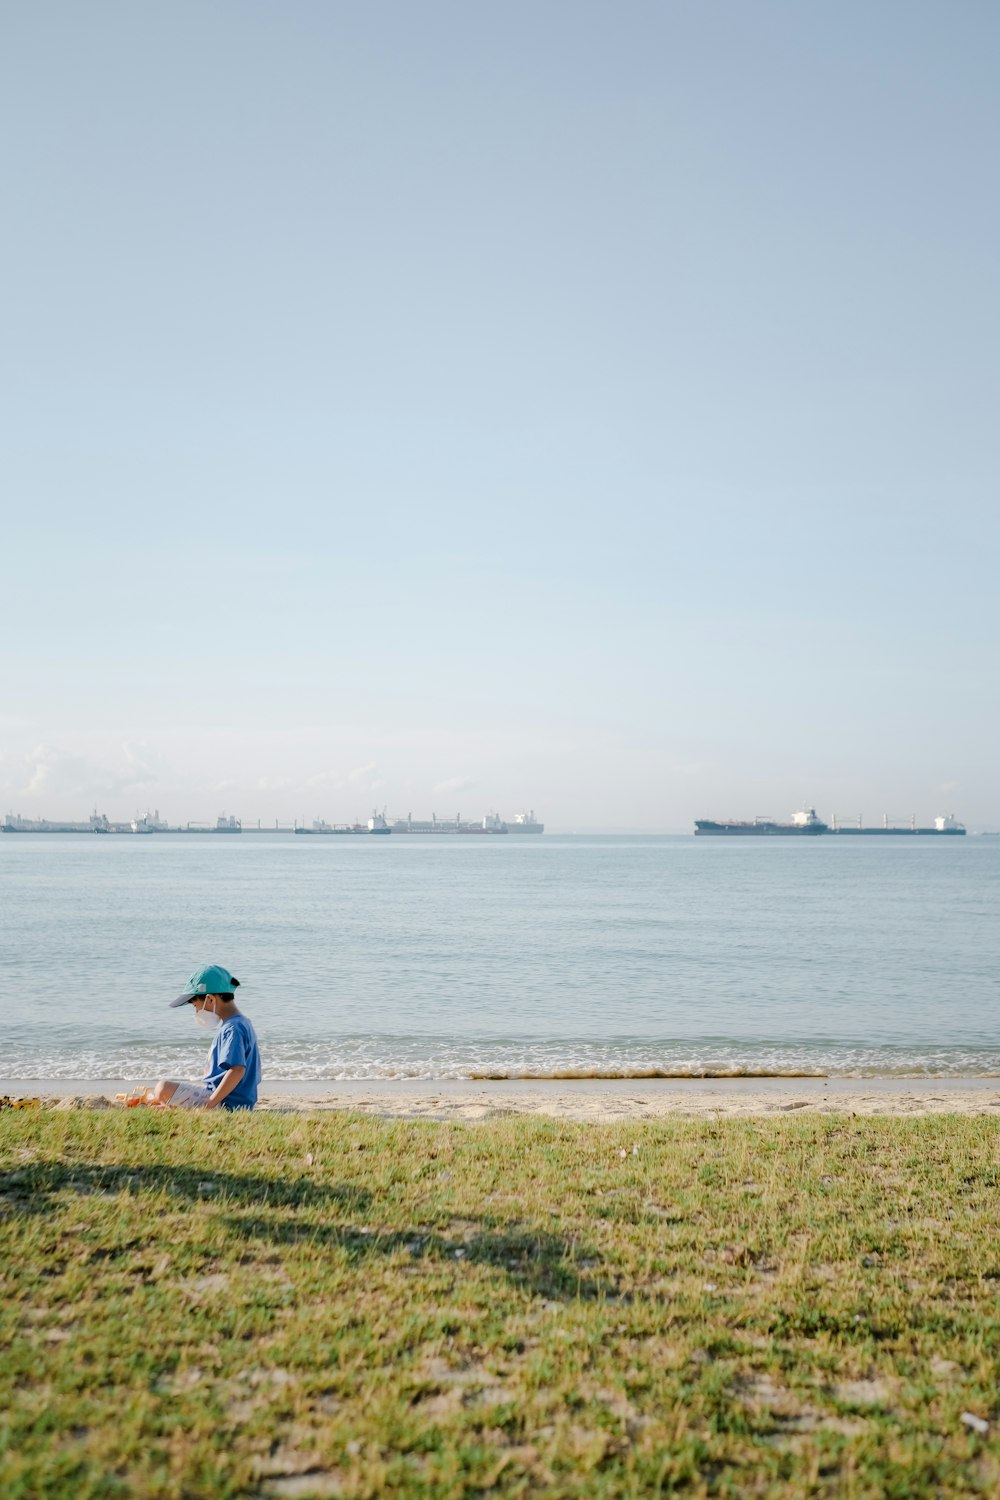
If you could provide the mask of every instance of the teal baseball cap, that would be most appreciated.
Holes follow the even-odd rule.
[[[169,1003],[171,1008],[187,1004],[208,994],[219,994],[230,993],[239,987],[239,981],[222,965],[207,965],[190,977],[188,990]]]

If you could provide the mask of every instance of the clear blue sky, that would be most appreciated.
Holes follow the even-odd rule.
[[[127,813],[149,802],[171,816],[351,817],[378,801],[413,815],[534,805],[552,827],[683,829],[695,815],[786,813],[808,796],[826,814],[956,811],[971,823],[998,826],[998,194],[1000,11],[986,3],[505,3],[36,3],[6,7],[0,28],[3,236],[0,800],[29,814]]]

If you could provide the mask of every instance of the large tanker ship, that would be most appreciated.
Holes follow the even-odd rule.
[[[753,836],[818,835],[828,832],[828,825],[819,819],[814,808],[808,808],[794,813],[791,823],[780,823],[770,818],[758,817],[748,821],[726,821],[696,820],[695,825],[695,835],[720,835]]]
[[[908,820],[891,820],[886,813],[880,824],[866,826],[860,815],[856,823],[843,824],[834,816],[829,825],[818,817],[815,808],[809,807],[794,813],[791,822],[785,823],[762,817],[744,821],[729,821],[695,820],[695,835],[746,836],[846,835],[865,836],[965,835],[966,829],[951,813],[935,817],[932,826],[918,826],[915,815]]]

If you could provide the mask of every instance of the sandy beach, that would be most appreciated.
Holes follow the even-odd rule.
[[[476,1121],[518,1115],[596,1122],[647,1120],[672,1115],[692,1117],[752,1117],[786,1113],[909,1116],[940,1114],[1000,1116],[1000,1078],[772,1078],[636,1080],[621,1079],[472,1081],[468,1080],[363,1080],[270,1084],[263,1090],[258,1110],[307,1114],[334,1111],[352,1111],[381,1117]],[[60,1109],[109,1107],[126,1086],[122,1081],[0,1080],[0,1095],[40,1098],[45,1106]]]

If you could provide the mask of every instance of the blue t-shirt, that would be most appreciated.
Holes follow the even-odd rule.
[[[246,1016],[238,1014],[222,1021],[215,1034],[209,1069],[205,1077],[206,1084],[211,1090],[216,1087],[229,1068],[242,1065],[245,1071],[238,1084],[221,1103],[225,1109],[253,1108],[257,1100],[261,1071],[259,1049],[254,1027]]]

